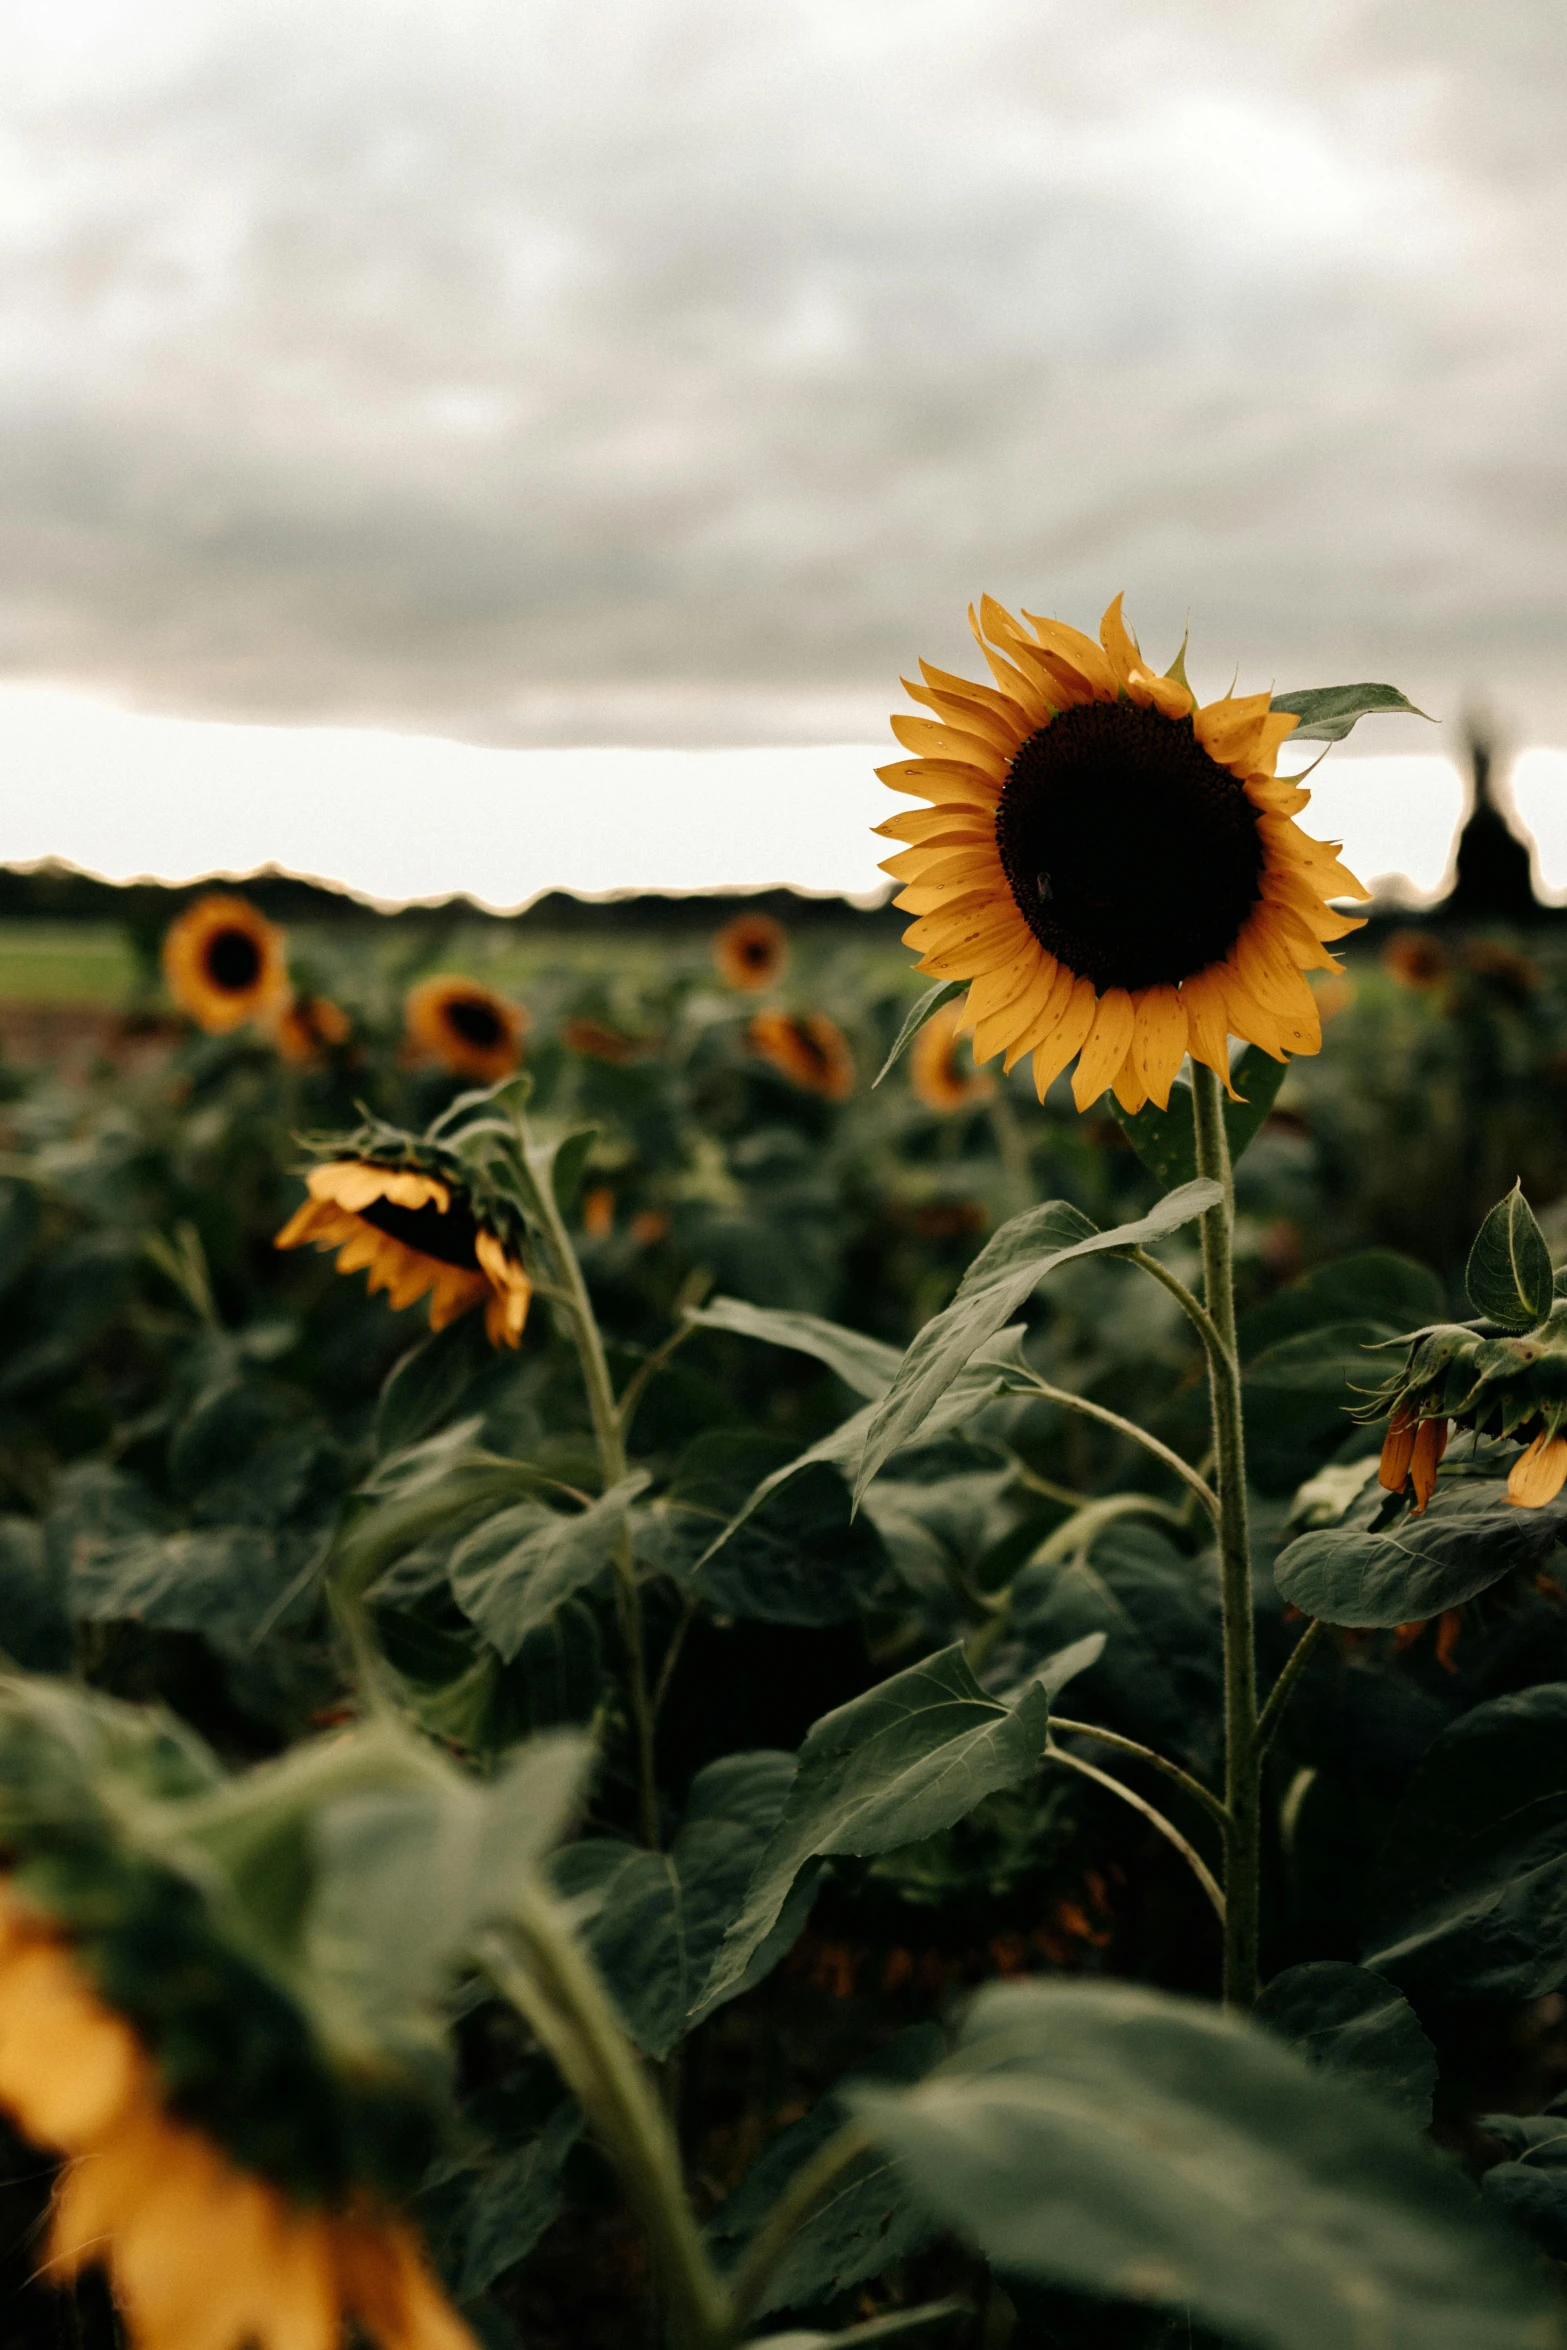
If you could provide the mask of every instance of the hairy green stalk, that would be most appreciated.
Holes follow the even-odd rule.
[[[1220,1183],[1224,1197],[1201,1217],[1205,1307],[1215,1342],[1208,1345],[1221,1578],[1226,1725],[1224,1998],[1227,2006],[1248,2013],[1260,1989],[1260,1774],[1256,1664],[1240,1374],[1236,1345],[1233,1267],[1233,1183],[1219,1077],[1194,1057],[1192,1067],[1198,1173]]]

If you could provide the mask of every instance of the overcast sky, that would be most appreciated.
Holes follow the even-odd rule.
[[[1200,683],[1297,684],[1387,676],[1443,714],[1484,695],[1520,741],[1567,742],[1567,14],[1558,1],[1207,0],[441,0],[5,0],[0,116],[0,674],[103,691],[163,713],[393,725],[498,744],[762,744],[880,739],[900,666],[963,653],[963,604],[980,590],[1089,622],[1119,587],[1148,648],[1168,656],[1190,607]],[[1435,737],[1408,720],[1365,748],[1431,750]]]

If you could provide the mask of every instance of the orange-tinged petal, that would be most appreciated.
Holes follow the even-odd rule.
[[[874,770],[880,780],[894,791],[925,800],[935,806],[948,806],[966,818],[988,814],[992,817],[1002,789],[1000,783],[971,765],[951,760],[911,759],[892,763]]]
[[[144,2089],[147,2066],[130,2028],[97,1999],[63,1947],[41,1937],[8,1956],[0,2001],[0,2102],[35,2143],[68,2153],[91,2143],[108,2129]]]
[[[1056,988],[1058,968],[1053,959],[1042,957],[1033,981],[1022,993],[975,1026],[973,1048],[975,1062],[982,1064],[1023,1037],[1048,1006]]]
[[[1038,1098],[1043,1101],[1050,1086],[1078,1051],[1094,1023],[1098,1000],[1092,981],[1076,977],[1064,1013],[1052,1031],[1033,1052],[1033,1073]]]
[[[1175,987],[1163,984],[1146,989],[1137,1005],[1132,1054],[1139,1079],[1147,1094],[1162,1111],[1168,1108],[1170,1087],[1188,1051],[1189,1027],[1187,1012]]]
[[[1112,700],[1116,690],[1115,674],[1101,645],[1073,626],[1024,611],[1023,616],[1033,630],[1054,671],[1059,674],[1063,669],[1093,696]]]
[[[930,719],[909,716],[895,713],[889,721],[894,737],[909,752],[929,758],[966,765],[1000,784],[1005,778],[1008,762],[999,749],[979,736]]]
[[[1125,988],[1110,988],[1100,997],[1092,1028],[1085,1041],[1073,1079],[1073,1095],[1079,1112],[1086,1111],[1108,1086],[1131,1045],[1136,1021],[1130,995]]]
[[[1407,1482],[1418,1430],[1418,1423],[1412,1411],[1402,1404],[1394,1413],[1385,1434],[1380,1457],[1378,1481],[1385,1490],[1401,1495]]]
[[[965,1023],[977,1029],[978,1025],[1020,998],[1031,988],[1045,966],[1046,958],[1037,940],[1030,936],[1019,954],[998,968],[972,981],[965,1006]],[[1052,957],[1050,967],[1052,975],[1055,967]]]
[[[1410,1464],[1410,1476],[1416,1497],[1412,1515],[1423,1514],[1436,1490],[1438,1468],[1449,1438],[1450,1422],[1445,1416],[1423,1418],[1416,1433]]]
[[[1553,1500],[1567,1480],[1567,1438],[1559,1434],[1548,1436],[1542,1432],[1530,1444],[1514,1464],[1507,1482],[1507,1499],[1514,1506],[1538,1508]]]
[[[872,830],[878,836],[917,845],[961,845],[972,840],[995,839],[994,817],[987,812],[945,808],[920,808],[900,811]]]
[[[1125,623],[1123,613],[1123,594],[1117,593],[1103,615],[1100,626],[1100,639],[1115,684],[1123,690],[1130,685],[1133,674],[1144,667],[1140,650]]]

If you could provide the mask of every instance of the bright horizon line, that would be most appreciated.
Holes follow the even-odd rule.
[[[240,722],[142,712],[83,690],[15,682],[0,687],[0,771],[17,781],[0,835],[4,862],[21,867],[56,860],[111,883],[251,880],[268,869],[324,883],[380,907],[432,905],[461,895],[488,912],[515,914],[554,889],[594,899],[786,889],[873,904],[888,891],[872,829],[897,804],[872,771],[898,755],[891,743],[683,749],[616,746],[504,749],[386,728]],[[1313,774],[1306,829],[1344,842],[1344,861],[1380,896],[1429,903],[1443,888],[1469,787],[1452,760],[1438,752],[1379,754],[1340,748]],[[1537,882],[1546,896],[1567,900],[1567,750],[1537,745],[1512,762],[1510,796],[1535,849]]]

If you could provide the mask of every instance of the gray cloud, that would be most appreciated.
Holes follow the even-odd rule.
[[[1526,735],[1567,740],[1567,292],[1561,276],[1567,39],[1555,0],[1464,6],[1107,0],[1093,11],[1023,0],[503,0],[238,0],[50,10],[40,5],[0,114],[0,559],[0,660],[12,673],[102,684],[155,705],[233,714],[377,719],[511,742],[808,740],[878,736],[895,676],[918,653],[961,659],[963,605],[980,590],[1088,620],[1119,586],[1150,647],[1177,640],[1190,607],[1204,676],[1291,684],[1369,671],[1449,709],[1482,692]]]

